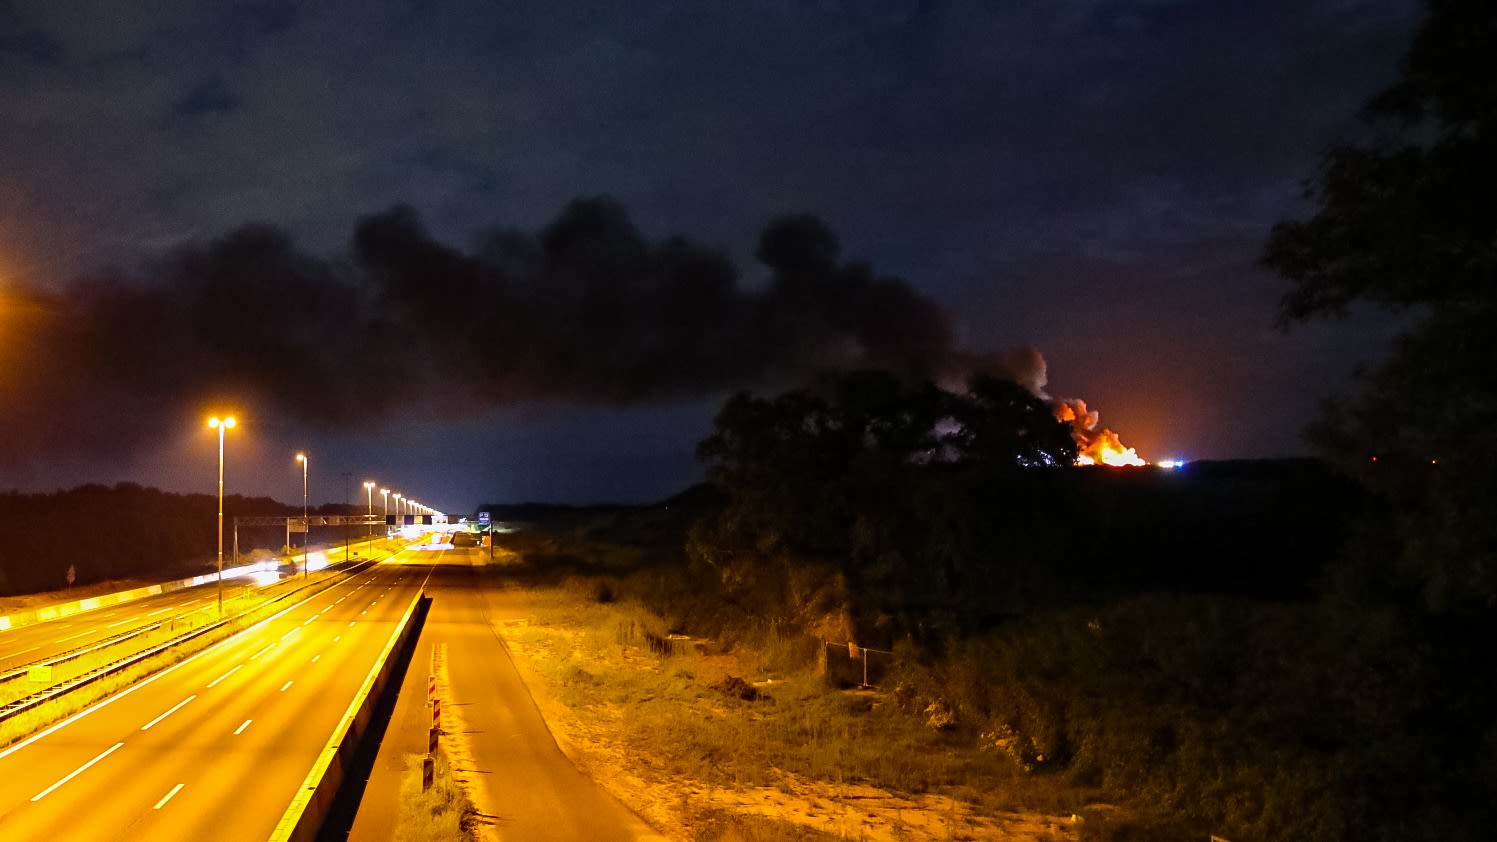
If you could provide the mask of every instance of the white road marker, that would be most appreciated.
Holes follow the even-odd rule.
[[[310,659],[313,664],[314,663],[316,662],[320,659],[321,655],[319,654]]]
[[[188,697],[154,719],[142,727],[140,731],[146,731],[183,707],[196,698],[195,694]]]
[[[284,693],[287,689],[291,687],[294,682],[292,681],[288,681],[280,688],[280,692]]]
[[[333,642],[337,642],[341,641],[341,635],[335,637]]]
[[[348,625],[349,627],[353,627],[356,623],[356,621],[350,621]]]
[[[251,723],[253,719],[246,719],[233,733],[234,735],[238,735],[242,733]]]
[[[224,680],[243,667],[243,664],[239,664],[234,667],[224,674],[206,686],[212,688]]]
[[[154,805],[153,809],[159,810],[175,796],[179,792],[184,788],[184,784],[180,783],[172,788],[163,798]]]
[[[251,656],[250,660],[256,659],[273,648],[274,648],[275,644],[271,644],[266,646]]]
[[[45,797],[123,746],[124,742],[120,742],[96,756],[30,799],[33,803]]]

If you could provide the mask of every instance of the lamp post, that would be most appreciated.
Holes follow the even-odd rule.
[[[383,501],[383,515],[387,522],[389,514],[388,507],[390,490],[387,488],[381,488],[380,491]],[[386,537],[388,537],[388,529],[387,533]]]
[[[397,532],[399,532],[399,528],[403,525],[403,509],[401,502],[403,495],[399,493],[395,493],[393,496],[397,505]]]
[[[365,487],[368,501],[368,521],[366,524],[366,536],[372,552],[372,499],[373,491],[376,485],[373,481],[366,481],[362,484]]]
[[[236,426],[235,417],[229,416],[224,418],[211,417],[208,422],[209,427],[218,430],[218,474],[217,555],[217,599],[219,617],[223,616],[222,585],[223,535],[224,460],[224,449],[225,431]]]
[[[296,461],[302,464],[303,472],[303,557],[304,580],[309,576],[307,569],[309,563],[308,550],[310,527],[308,520],[308,477],[309,457],[304,453],[296,453]]]

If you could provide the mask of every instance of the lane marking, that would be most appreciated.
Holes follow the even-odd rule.
[[[349,627],[353,627],[356,623],[356,621],[350,621],[348,625]]]
[[[224,674],[207,685],[209,689],[226,679],[245,665],[243,664],[239,664],[234,667]]]
[[[133,618],[128,618],[121,621],[114,623],[106,625],[105,628],[114,628],[132,622]]]
[[[362,611],[361,612],[360,616],[363,616],[367,614],[367,609],[366,609]]]
[[[266,646],[251,656],[250,660],[257,659],[259,656],[272,649],[276,644],[273,643]]]
[[[172,788],[163,798],[154,805],[153,809],[159,810],[175,796],[179,792],[183,789],[184,784],[180,783]]]
[[[296,627],[287,632],[281,636],[280,640],[284,640],[294,634],[300,631],[300,627]]]
[[[63,638],[57,640],[54,642],[60,643],[70,641],[86,636],[93,632],[90,630]]]
[[[199,660],[242,641],[244,637],[251,634],[313,600],[316,594],[287,607],[241,631],[198,652],[130,686],[118,693],[82,709],[76,713],[0,750],[0,760],[10,756],[88,716],[124,699],[134,693]]]
[[[251,723],[253,719],[247,719],[232,733],[235,735],[240,735]]]
[[[158,614],[165,613],[173,609],[171,607],[167,607],[156,611],[147,613],[145,616],[149,617],[154,616]]]
[[[335,637],[333,642],[337,642],[341,641],[341,635],[339,635]]]
[[[288,681],[280,688],[280,692],[284,693],[287,689],[291,687],[294,682],[292,681]]]
[[[315,663],[320,659],[321,655],[322,654],[318,654],[311,659],[311,663]]]
[[[102,752],[30,799],[33,802],[37,802],[111,754],[123,746],[124,742],[119,742]]]
[[[140,731],[146,731],[183,707],[190,702],[194,700],[197,696],[195,694],[188,697],[154,719],[142,727]]]

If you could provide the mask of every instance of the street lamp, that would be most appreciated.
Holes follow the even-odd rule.
[[[386,488],[379,489],[383,499],[383,514],[387,522],[389,514],[388,506],[390,490]],[[388,539],[388,530],[386,536]]]
[[[366,524],[366,533],[372,548],[372,497],[373,491],[376,485],[373,481],[366,481],[362,484],[366,489],[368,501],[368,521]]]
[[[308,551],[309,547],[310,527],[308,520],[308,477],[309,457],[304,453],[296,453],[296,461],[302,464],[303,472],[303,539],[304,559],[303,563],[304,573],[304,580],[309,575],[307,570],[309,562]]]
[[[218,612],[221,619],[223,614],[222,591],[223,531],[224,464],[224,432],[236,426],[236,418],[229,416],[224,418],[212,417],[208,420],[209,427],[217,430],[219,435],[218,462],[217,566]]]
[[[399,493],[395,493],[393,496],[397,505],[397,527],[403,526],[403,509],[401,503],[403,495]]]

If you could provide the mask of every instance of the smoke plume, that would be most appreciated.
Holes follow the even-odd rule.
[[[762,234],[756,256],[768,270],[768,285],[749,289],[724,254],[677,237],[652,242],[641,234],[620,205],[605,197],[575,200],[538,233],[499,228],[481,233],[467,250],[434,240],[413,210],[402,206],[358,220],[347,253],[331,259],[305,253],[281,228],[249,224],[208,243],[189,244],[129,269],[106,271],[56,287],[14,285],[0,290],[0,464],[36,461],[56,453],[128,451],[216,407],[234,407],[318,429],[376,429],[398,410],[419,406],[435,416],[463,416],[489,408],[541,403],[621,406],[795,384],[824,371],[879,368],[909,376],[948,378],[1001,361],[959,353],[948,314],[901,279],[876,275],[866,263],[843,261],[836,235],[813,215],[776,219]]]

